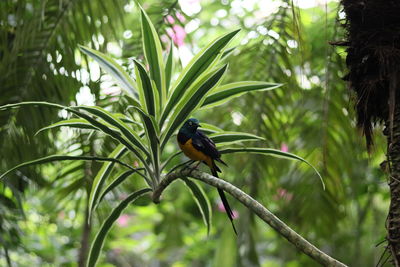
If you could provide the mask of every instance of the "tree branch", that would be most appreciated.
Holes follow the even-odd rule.
[[[189,176],[215,187],[222,189],[238,200],[249,209],[291,243],[300,251],[307,255],[319,263],[325,266],[346,266],[346,265],[328,255],[313,245],[293,230],[257,201],[247,194],[231,184],[223,180],[206,173],[195,170],[191,171],[190,169],[184,169],[184,170],[171,173],[165,176],[155,190],[152,197],[154,203],[159,203],[162,192],[176,179]]]

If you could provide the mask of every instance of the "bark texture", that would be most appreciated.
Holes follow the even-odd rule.
[[[372,130],[375,123],[384,122],[386,127],[384,133],[387,137],[388,143],[387,151],[389,176],[388,183],[390,188],[391,200],[387,221],[387,239],[394,266],[400,266],[400,103],[399,99],[400,63],[400,1],[390,0],[341,0],[346,16],[345,27],[348,33],[347,41],[340,44],[348,46],[346,61],[349,71],[345,78],[356,95],[356,106],[358,126],[362,129],[365,135],[368,149],[372,144]]]
[[[390,174],[389,180],[390,194],[390,203],[389,212],[387,220],[387,227],[388,233],[387,238],[389,245],[390,251],[392,255],[393,264],[396,266],[400,266],[400,105],[396,105],[394,116],[393,126],[393,130],[392,137],[389,133],[388,140],[390,140],[388,147],[389,168]]]
[[[159,203],[162,192],[176,179],[189,176],[215,187],[222,189],[238,200],[250,210],[284,237],[299,250],[324,266],[346,266],[346,265],[328,255],[313,245],[293,230],[257,201],[250,196],[233,185],[223,180],[206,173],[195,170],[186,169],[181,171],[177,171],[169,174],[164,177],[154,192],[152,197],[154,203]]]

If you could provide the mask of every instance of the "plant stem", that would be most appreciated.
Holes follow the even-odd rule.
[[[233,185],[223,180],[206,173],[195,170],[184,169],[184,170],[174,172],[164,176],[160,183],[154,192],[152,197],[154,203],[159,203],[162,192],[167,188],[170,183],[177,179],[189,176],[208,184],[214,187],[222,189],[238,200],[274,229],[278,233],[284,237],[300,251],[307,255],[319,263],[325,266],[346,266],[346,265],[328,255],[313,245],[293,230],[257,201],[250,196]]]

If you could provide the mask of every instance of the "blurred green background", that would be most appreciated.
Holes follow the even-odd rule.
[[[175,45],[176,64],[186,64],[197,51],[218,35],[238,28],[242,29],[231,45],[236,48],[229,60],[229,70],[223,82],[254,80],[284,83],[283,87],[270,91],[245,95],[221,106],[195,114],[199,119],[228,131],[246,131],[266,138],[260,145],[297,154],[316,166],[324,178],[327,188],[323,190],[313,170],[304,164],[274,158],[242,154],[224,156],[230,168],[224,168],[222,177],[254,197],[300,234],[330,255],[351,266],[375,266],[384,254],[385,222],[389,199],[385,173],[379,167],[385,156],[385,143],[378,127],[373,151],[368,155],[362,136],[355,127],[352,97],[342,78],[346,73],[344,48],[331,46],[329,42],[343,40],[345,18],[338,1],[230,0],[209,1],[189,0],[139,1],[153,21],[166,48],[171,37]],[[130,57],[143,58],[138,8],[133,1],[123,0],[94,1],[86,0],[2,0],[0,6],[0,105],[21,101],[40,100],[70,105],[85,104],[102,106],[116,112],[124,112],[126,103],[110,77],[101,72],[97,64],[84,56],[78,49],[79,43],[109,54],[130,71],[132,67]],[[319,266],[230,197],[230,203],[238,215],[236,223],[240,235],[235,236],[224,213],[219,210],[219,199],[214,189],[203,185],[213,205],[213,227],[209,236],[195,203],[179,180],[165,191],[161,204],[155,205],[146,197],[129,207],[119,219],[107,238],[98,266]],[[102,164],[92,162],[62,162],[21,169],[0,186],[0,266],[78,266],[81,243],[85,235],[93,238],[99,226],[113,207],[137,187],[138,181],[131,179],[115,190],[99,208],[91,226],[85,226],[87,195],[92,179]],[[89,132],[62,128],[34,135],[37,130],[67,115],[42,108],[24,108],[18,110],[0,112],[0,148],[2,152],[1,173],[24,161],[51,154],[92,155],[107,156],[116,145],[104,136],[89,136]],[[166,150],[172,154],[179,149],[176,143],[169,143]],[[185,161],[183,155],[176,163]]]

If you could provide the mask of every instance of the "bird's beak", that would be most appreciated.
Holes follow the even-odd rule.
[[[203,127],[199,124],[197,124],[197,127]]]

